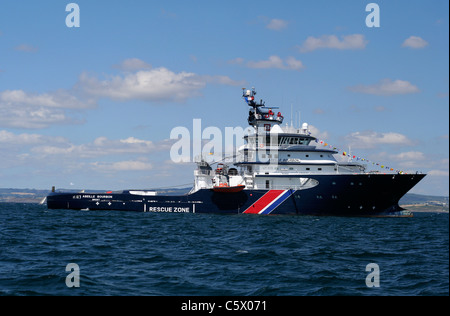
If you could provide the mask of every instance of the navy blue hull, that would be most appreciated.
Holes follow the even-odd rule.
[[[244,190],[240,192],[232,193],[215,192],[211,189],[202,189],[194,193],[178,196],[154,196],[131,194],[129,190],[122,193],[103,193],[99,194],[77,193],[51,193],[47,198],[48,209],[122,210],[127,211],[181,213],[258,214],[332,215],[339,216],[392,216],[403,215],[403,210],[398,204],[399,199],[425,176],[421,174],[354,174],[352,175],[314,175],[308,176],[318,181],[319,185],[312,188],[301,190]]]

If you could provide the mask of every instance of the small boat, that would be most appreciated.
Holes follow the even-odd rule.
[[[225,183],[223,183],[218,186],[214,186],[213,189],[214,192],[227,193],[234,193],[241,192],[245,187],[245,185],[229,186]]]

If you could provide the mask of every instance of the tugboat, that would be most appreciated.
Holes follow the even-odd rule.
[[[366,165],[358,161],[339,162],[334,156],[339,152],[330,148],[319,148],[316,137],[312,136],[307,123],[297,130],[292,127],[281,127],[284,118],[281,112],[273,112],[274,107],[266,107],[262,99],[258,104],[255,100],[256,89],[248,90],[244,88],[242,96],[249,107],[248,122],[253,131],[244,137],[245,144],[239,149],[239,158],[230,163],[210,163],[202,156],[196,160],[197,168],[194,172],[194,185],[189,193],[177,196],[169,195],[159,195],[157,191],[135,190],[126,190],[118,192],[107,191],[103,193],[56,192],[54,188],[47,198],[48,209],[115,210],[149,212],[242,214],[272,214],[347,216],[411,216],[411,212],[400,207],[398,203],[401,197],[425,177],[425,174],[408,174],[401,172],[380,173],[366,170]]]

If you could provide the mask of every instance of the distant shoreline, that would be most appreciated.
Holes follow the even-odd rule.
[[[449,213],[449,207],[442,206],[438,205],[418,204],[410,204],[408,205],[399,205],[402,207],[414,213],[422,212],[435,213]]]

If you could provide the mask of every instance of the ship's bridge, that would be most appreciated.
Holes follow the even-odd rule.
[[[248,135],[244,136],[244,142],[250,145],[259,145],[263,144],[265,146],[271,146],[269,145],[284,147],[291,145],[301,145],[308,146],[312,140],[315,140],[316,138],[308,135],[302,134],[286,133],[280,134],[276,134],[268,133],[265,135],[258,134]]]

